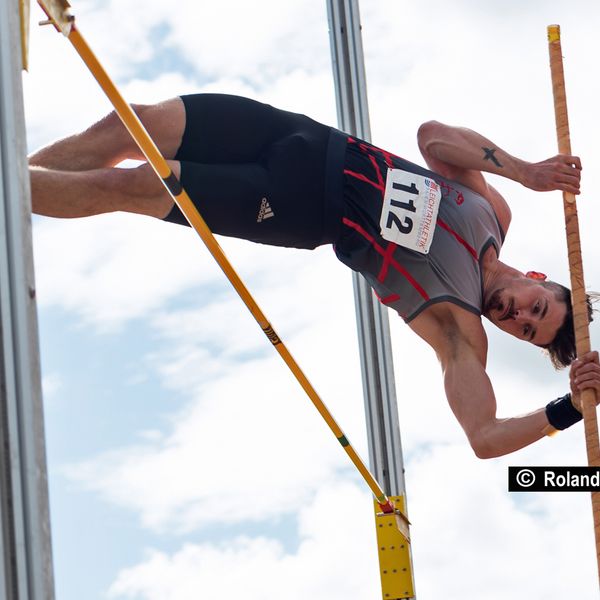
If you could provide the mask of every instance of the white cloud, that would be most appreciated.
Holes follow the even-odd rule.
[[[494,600],[510,596],[514,599],[575,597],[590,600],[597,595],[592,529],[588,494],[506,494],[507,464],[517,464],[513,460],[477,461],[468,456],[463,445],[446,445],[432,450],[409,464],[409,511],[413,526],[412,531],[417,583],[417,596],[427,598],[444,597],[450,599],[485,597]]]
[[[43,376],[42,383],[43,396],[46,402],[51,401],[56,397],[58,393],[61,389],[63,385],[63,378],[57,373],[49,373]]]
[[[330,65],[325,4],[317,1],[301,3],[295,2],[283,4],[272,0],[250,5],[242,0],[233,0],[225,7],[208,2],[185,0],[178,3],[177,10],[165,10],[164,5],[136,0],[100,2],[81,2],[72,9],[80,29],[109,72],[118,81],[134,78],[141,67],[148,69],[167,58],[171,59],[170,68],[190,72],[194,78],[199,80],[242,77],[256,86],[268,85],[295,66],[310,71],[328,69]],[[54,44],[68,45],[47,27],[45,40],[54,35]],[[33,27],[33,35],[38,34],[38,28]],[[123,18],[133,14],[136,18]]]
[[[589,500],[582,496],[554,494],[524,499],[505,493],[506,465],[491,461],[475,461],[462,444],[436,446],[409,463],[409,512],[412,523],[413,547],[418,595],[425,598],[443,595],[451,600],[477,596],[483,588],[492,600],[507,597],[540,599],[567,596],[590,600],[594,597],[595,564],[593,558],[593,532],[587,518]],[[344,595],[362,599],[375,597],[379,594],[373,524],[368,497],[362,489],[335,479],[328,484],[323,483],[316,497],[299,509],[300,545],[296,552],[285,552],[278,540],[261,538],[234,538],[218,544],[186,544],[172,554],[154,550],[139,564],[121,571],[111,589],[111,597],[151,600],[167,597],[176,600],[212,594],[218,589],[221,598],[238,597],[241,584],[247,598],[269,599],[287,589],[286,597],[338,598]],[[272,518],[278,514],[276,501]],[[244,501],[252,500],[244,493]]]
[[[266,600],[284,597],[293,600],[326,598],[333,600],[349,598],[373,598],[378,596],[378,566],[376,560],[372,520],[371,505],[367,496],[351,484],[335,481],[333,485],[325,485],[313,500],[301,508],[298,515],[300,543],[296,551],[286,553],[280,543],[273,539],[240,537],[221,545],[204,544],[187,544],[172,555],[156,550],[148,551],[146,560],[121,572],[110,589],[110,597],[118,599],[139,598],[146,600],[185,600],[217,595],[224,599],[236,598],[242,595],[248,600]],[[241,494],[243,502],[248,500]]]
[[[193,530],[219,518],[209,507],[218,502],[229,520],[263,520],[281,511],[286,513],[298,509],[302,502],[339,469],[347,469],[350,464],[296,381],[234,295],[228,290],[201,307],[158,316],[152,324],[165,343],[162,351],[146,357],[147,369],[159,371],[167,388],[178,388],[190,398],[188,406],[171,420],[171,432],[154,443],[122,448],[69,468],[70,475],[113,502],[139,513],[144,524],[155,529]],[[344,272],[339,269],[332,275],[328,261],[316,256],[313,266],[285,262],[296,278],[293,284],[287,280],[272,281],[273,265],[266,260],[251,261],[261,266],[254,275],[259,295],[268,293],[266,298],[276,329],[359,452],[365,455],[364,424],[360,411],[360,385],[356,357],[348,358],[341,348],[356,347],[355,331],[345,326],[352,318],[350,302],[340,304],[334,291],[344,287]],[[247,502],[238,503],[236,497],[242,487]],[[157,492],[153,491],[158,482],[169,482]],[[236,332],[236,336],[223,336],[223,329]],[[266,255],[263,249],[257,249],[249,255]],[[329,321],[326,331],[322,319]],[[299,290],[313,290],[307,295]]]
[[[329,68],[329,57],[325,5],[320,2],[296,3],[282,3],[271,1],[251,5],[239,0],[230,3],[227,11],[212,3],[205,3],[202,7],[200,19],[172,19],[170,23],[172,30],[167,42],[179,49],[183,55],[190,58],[198,72],[216,78],[227,76],[242,76],[255,85],[262,86],[271,82],[289,71],[290,67],[323,70]],[[196,14],[197,3],[182,2],[181,9]],[[309,38],[312,44],[307,44]]]
[[[109,215],[89,219],[65,222],[45,220],[37,223],[34,230],[36,274],[41,306],[56,305],[80,316],[84,323],[90,323],[102,327],[116,326],[128,319],[140,317],[163,305],[168,299],[198,283],[211,284],[216,280],[218,273],[207,260],[206,252],[190,232],[180,228],[128,215]]]

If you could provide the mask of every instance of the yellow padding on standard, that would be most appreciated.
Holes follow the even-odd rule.
[[[414,597],[414,583],[409,542],[399,530],[395,514],[389,514],[382,515],[380,506],[374,501],[376,532],[383,600],[396,600]],[[393,496],[391,498],[395,506],[401,511],[405,512],[404,496]]]

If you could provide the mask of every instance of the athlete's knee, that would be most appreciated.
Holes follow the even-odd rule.
[[[83,139],[88,140],[87,148],[91,150],[95,149],[102,154],[106,153],[113,157],[109,164],[113,165],[126,158],[137,158],[135,151],[136,146],[127,130],[123,124],[118,114],[113,110],[83,133]]]
[[[140,117],[151,109],[153,105],[132,103],[131,102],[130,106],[139,118]],[[105,119],[106,121],[106,125],[113,126],[119,123],[122,123],[118,113],[113,109],[100,124],[102,124]]]
[[[144,163],[136,167],[128,170],[129,175],[128,182],[131,194],[140,197],[146,197],[157,194],[160,190],[161,183],[154,171],[152,167],[149,163]]]
[[[169,166],[170,167],[173,174],[179,181],[181,177],[181,165],[180,161],[170,160],[166,161]]]
[[[145,116],[157,105],[142,104],[132,103],[130,105],[133,110],[143,123]]]
[[[180,97],[176,97],[151,105],[135,105],[134,109],[161,152],[166,159],[173,159],[175,156],[181,144],[186,122],[185,108]]]
[[[168,194],[160,178],[149,163],[144,163],[134,168],[126,171],[130,171],[130,175],[127,179],[131,194],[140,197],[150,197],[167,196]],[[171,169],[174,176],[179,180],[180,174],[180,163],[177,161],[168,160],[167,163]]]
[[[179,97],[155,104],[130,104],[133,110],[142,123],[165,158],[170,159],[174,157],[180,145],[185,125],[185,110]],[[95,133],[107,141],[114,153],[118,154],[121,159],[130,158],[143,160],[144,158],[135,141],[126,129],[117,113],[113,111],[92,127]]]
[[[100,120],[90,127],[89,131],[94,137],[97,142],[102,145],[110,144],[112,151],[123,155],[124,158],[135,158],[142,155],[132,137],[127,130],[117,112],[113,110]],[[132,104],[131,106],[138,117],[143,123],[143,115],[147,113],[151,105],[137,104]]]

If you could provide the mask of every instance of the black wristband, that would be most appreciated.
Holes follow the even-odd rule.
[[[556,399],[547,404],[545,411],[549,424],[556,429],[563,430],[582,420],[582,415],[574,406],[571,401],[571,394],[569,393],[564,396]]]

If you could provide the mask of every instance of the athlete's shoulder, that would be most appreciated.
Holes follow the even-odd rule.
[[[475,355],[485,366],[488,346],[487,337],[482,322],[481,317],[451,302],[441,302],[430,306],[409,323],[409,327],[433,348],[443,365],[450,360],[460,359],[460,356]]]

